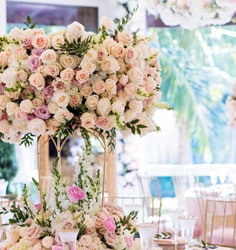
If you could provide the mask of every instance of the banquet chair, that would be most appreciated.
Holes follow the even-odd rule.
[[[123,208],[126,214],[127,214],[133,210],[138,211],[138,219],[137,223],[150,222],[158,223],[157,224],[157,232],[161,232],[166,231],[166,227],[165,222],[166,222],[162,216],[162,198],[160,197],[144,196],[146,197],[136,197],[114,196],[110,196],[106,198],[106,202],[110,202],[119,206]]]
[[[235,249],[236,243],[236,200],[218,200],[215,199],[211,200],[207,200],[206,203],[205,224],[204,226],[205,230],[204,241],[217,245],[221,246],[234,247]]]

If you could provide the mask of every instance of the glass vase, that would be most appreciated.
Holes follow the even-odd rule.
[[[78,230],[75,230],[71,231],[64,231],[58,232],[59,237],[60,237],[63,249],[64,250],[76,250],[76,246],[77,236],[79,231]]]

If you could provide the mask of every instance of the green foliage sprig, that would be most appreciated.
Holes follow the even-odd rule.
[[[22,137],[20,145],[29,146],[31,146],[33,143],[35,137],[36,136],[31,133],[28,133],[26,134]]]
[[[24,23],[28,29],[34,29],[36,25],[37,24],[32,23],[32,20],[30,16],[27,16],[26,21],[24,21]]]
[[[168,232],[162,232],[159,234],[155,234],[154,238],[161,239],[169,239],[173,237],[172,233]]]
[[[73,55],[77,55],[75,56],[81,57],[85,54],[86,54],[90,47],[91,42],[92,38],[92,36],[88,36],[86,39],[82,40],[81,37],[76,40],[73,40],[73,42],[70,42],[66,39],[64,43],[60,48],[61,48],[62,52],[67,53]]]
[[[208,249],[215,249],[218,247],[216,245],[209,243],[203,240],[201,240],[201,244],[194,245],[197,247],[200,247],[207,250]]]
[[[127,24],[128,24],[133,17],[135,13],[138,9],[138,6],[135,7],[135,8],[121,19],[115,18],[114,23],[117,24],[117,28],[115,32],[115,36],[116,34],[117,36],[118,32],[122,32]]]
[[[139,120],[140,121],[139,119],[136,119],[132,121],[131,122],[126,124],[129,129],[130,129],[133,134],[137,134],[136,133],[140,135],[141,135],[141,129],[146,128],[147,126],[142,124],[138,124]]]

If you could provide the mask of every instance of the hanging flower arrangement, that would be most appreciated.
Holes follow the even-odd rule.
[[[193,29],[199,27],[211,25],[220,25],[228,23],[232,20],[236,11],[236,0],[173,0],[139,0],[147,9],[149,13],[155,16],[159,16],[164,23],[169,26],[180,26],[187,29]]]

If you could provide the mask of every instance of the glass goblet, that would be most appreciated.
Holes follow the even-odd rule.
[[[193,238],[194,227],[197,219],[197,217],[191,216],[181,216],[183,217],[179,217],[181,228],[181,236],[184,238],[185,242],[185,250],[187,250],[189,249],[189,245],[191,241]]]
[[[140,223],[136,225],[138,231],[140,236],[141,245],[141,249],[143,250],[147,250],[152,249],[153,238],[157,232],[157,224],[153,223],[148,223],[148,222],[146,223]]]
[[[176,246],[178,243],[178,234],[181,228],[180,221],[179,222],[179,217],[183,216],[184,214],[184,209],[178,208],[174,209],[170,209],[168,212],[168,216],[169,215],[171,220],[172,226],[174,233],[174,242]]]

